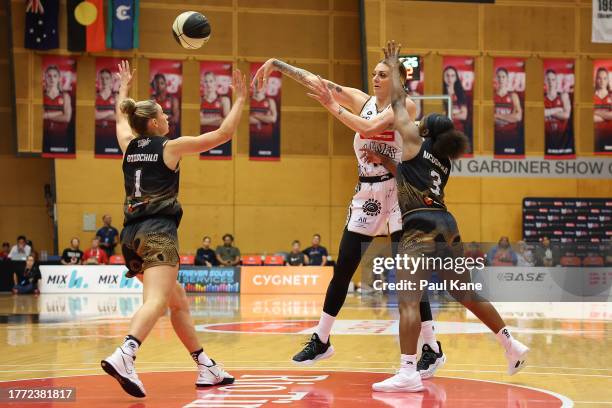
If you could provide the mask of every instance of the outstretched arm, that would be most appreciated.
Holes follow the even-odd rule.
[[[289,64],[278,59],[272,58],[265,62],[258,70],[253,79],[252,85],[256,85],[259,90],[267,85],[268,78],[272,72],[279,71],[285,75],[293,79],[305,87],[309,87],[319,80],[317,76],[306,70]],[[350,109],[352,111],[357,113],[370,96],[356,88],[344,87],[326,79],[322,79],[326,87],[333,93],[336,100],[342,105]]]
[[[128,60],[124,60],[118,65],[119,71],[118,75],[120,82],[120,87],[115,101],[116,119],[116,134],[119,146],[124,154],[129,143],[134,137],[127,116],[121,112],[120,108],[121,104],[128,96],[135,70],[130,71],[130,66]]]
[[[399,53],[402,45],[396,46],[394,41],[387,43],[387,47],[383,50],[385,54],[385,62],[390,68],[392,82],[391,101],[394,117],[393,125],[395,130],[399,132],[403,140],[402,161],[409,160],[415,157],[420,149],[422,143],[422,139],[419,134],[418,129],[408,112],[405,105],[405,93],[404,86],[401,80],[399,70]]]
[[[220,126],[217,130],[199,135],[195,137],[188,136],[169,141],[166,145],[164,153],[164,161],[169,168],[175,168],[182,155],[204,152],[209,150],[230,140],[238,127],[247,93],[245,79],[239,70],[235,70],[233,74],[233,83],[232,87],[236,96],[236,100],[229,113],[224,119]]]

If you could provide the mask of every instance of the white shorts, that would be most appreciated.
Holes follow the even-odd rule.
[[[356,192],[351,201],[349,208],[346,226],[349,231],[369,236],[385,236],[402,229],[402,223],[401,212],[398,204],[396,182],[394,178],[376,183],[360,183],[357,185]]]

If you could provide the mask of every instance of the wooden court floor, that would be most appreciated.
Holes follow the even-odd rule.
[[[507,377],[502,349],[481,324],[457,304],[441,300],[433,302],[438,335],[449,360],[433,380],[427,380],[426,392],[414,395],[371,393],[370,385],[398,369],[397,311],[381,298],[350,295],[332,334],[336,356],[309,369],[293,366],[289,360],[307,339],[317,321],[322,301],[321,296],[283,296],[210,294],[190,296],[193,315],[203,345],[208,354],[236,376],[241,387],[196,390],[194,364],[174,334],[168,317],[161,319],[139,351],[136,367],[147,390],[147,398],[140,400],[125,395],[115,381],[100,371],[99,361],[113,351],[127,331],[129,318],[140,305],[140,295],[56,295],[24,296],[0,295],[0,388],[21,387],[76,386],[76,402],[58,404],[0,402],[0,406],[121,407],[257,407],[261,406],[348,407],[367,405],[373,407],[612,407],[612,305],[604,303],[527,304],[523,303],[499,304],[499,309],[516,336],[532,349],[528,367],[516,376]]]

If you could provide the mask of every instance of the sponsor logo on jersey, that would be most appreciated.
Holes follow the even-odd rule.
[[[395,139],[395,135],[394,131],[386,131],[376,135],[369,137],[367,137],[361,134],[359,134],[361,140],[362,139],[373,140],[387,142],[393,142]]]
[[[137,145],[138,143],[138,148],[143,148],[147,146],[151,143],[151,139],[149,138],[144,139],[138,140]]]
[[[376,216],[380,214],[382,206],[380,201],[370,198],[364,204],[362,208],[365,214],[369,216]]]

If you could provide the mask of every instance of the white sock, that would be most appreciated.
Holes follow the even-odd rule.
[[[131,357],[135,357],[140,345],[139,344],[135,339],[130,336],[126,336],[124,340],[124,342],[120,347],[124,353],[131,356]]]
[[[496,335],[498,341],[505,349],[507,352],[511,347],[513,338],[509,331],[507,327],[503,327]]]
[[[434,326],[434,322],[431,320],[429,321],[425,321],[421,323],[421,331],[420,333],[423,339],[424,343],[428,344],[432,348],[434,352],[439,353],[439,349],[436,338]]]
[[[319,323],[315,331],[319,337],[319,338],[323,343],[327,343],[331,332],[332,327],[336,319],[336,318],[322,311]]]
[[[213,361],[209,358],[202,348],[198,350],[191,353],[190,353],[194,361],[198,364],[202,365],[209,366],[209,367],[213,365]]]
[[[417,358],[416,354],[412,355],[401,354],[400,359],[400,372],[404,373],[405,374],[410,374],[416,372],[416,368]]]

